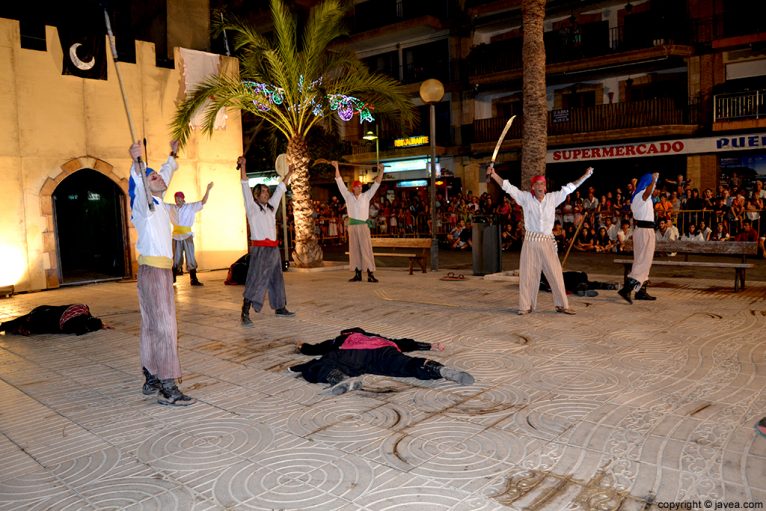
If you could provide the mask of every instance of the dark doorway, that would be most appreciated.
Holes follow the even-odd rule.
[[[126,225],[123,213],[124,209],[124,195],[121,189],[109,179],[95,170],[83,169],[64,179],[54,192],[53,199],[59,258],[59,274],[62,285],[122,278],[126,276]]]

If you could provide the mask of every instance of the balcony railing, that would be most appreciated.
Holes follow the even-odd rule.
[[[757,90],[736,93],[720,94],[714,96],[714,122],[766,118],[766,103],[764,99],[766,96],[766,90]]]
[[[356,5],[354,15],[346,20],[351,26],[351,32],[355,34],[397,23],[429,15],[445,20],[449,14],[448,2],[441,0],[377,0],[368,2],[361,2]]]
[[[641,101],[600,105],[593,107],[555,110],[548,113],[547,130],[549,136],[647,127],[663,125],[699,125],[699,109],[696,103],[679,106],[676,101],[670,98],[658,98]],[[474,143],[496,141],[507,119],[498,118],[474,120]],[[521,137],[523,118],[518,118],[505,138],[510,139]]]

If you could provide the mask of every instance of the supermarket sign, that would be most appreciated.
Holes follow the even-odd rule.
[[[636,142],[621,144],[549,150],[546,157],[546,163],[557,163],[642,157],[678,155],[683,154],[718,153],[733,151],[766,150],[766,133],[754,133],[750,134],[687,139],[646,142]]]

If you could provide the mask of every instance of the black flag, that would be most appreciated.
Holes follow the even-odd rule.
[[[58,31],[63,54],[62,74],[94,79],[107,80],[107,69],[105,27],[103,13],[96,2],[83,2],[80,9],[70,10],[61,9],[58,24]]]

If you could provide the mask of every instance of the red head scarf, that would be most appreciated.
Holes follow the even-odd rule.
[[[354,188],[358,186],[358,187],[362,187],[362,183],[360,181],[356,180],[354,182],[353,180],[351,187]]]
[[[543,182],[545,184],[546,180],[545,176],[541,175],[536,175],[531,177],[530,181],[530,185],[533,185],[538,182]]]
[[[181,197],[180,198],[184,199],[185,197],[184,193],[180,191],[176,192],[174,195],[175,198]]]

